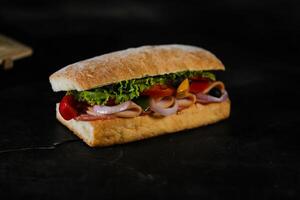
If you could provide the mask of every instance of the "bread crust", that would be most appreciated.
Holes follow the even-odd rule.
[[[79,137],[85,141],[90,147],[103,146],[108,146],[116,144],[120,144],[139,140],[152,137],[194,128],[211,124],[229,117],[230,113],[230,101],[229,99],[221,103],[213,103],[205,105],[199,104],[197,103],[188,108],[181,111],[174,115],[159,118],[148,115],[131,118],[118,118],[106,120],[88,121],[79,121],[73,120],[67,121],[63,119],[57,108],[57,119],[71,130]]]
[[[81,91],[103,86],[121,81],[145,77],[178,72],[188,70],[225,70],[224,66],[218,58],[210,52],[199,47],[184,45],[160,45],[156,46],[145,46],[114,52],[78,62],[67,66],[52,74],[49,78],[54,91],[63,91],[76,90]]]

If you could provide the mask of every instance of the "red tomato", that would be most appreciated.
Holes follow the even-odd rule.
[[[151,87],[152,88],[146,89],[146,90],[142,92],[142,95],[152,96],[156,97],[160,97],[171,96],[175,94],[175,89],[173,87],[165,85],[155,85]]]
[[[70,120],[78,116],[78,113],[76,109],[76,101],[72,95],[67,95],[65,96],[64,96],[60,103],[59,107],[59,111],[62,117],[66,120]]]
[[[208,81],[193,81],[190,85],[190,90],[188,90],[192,93],[196,94],[200,92],[202,92],[209,86],[210,82]]]

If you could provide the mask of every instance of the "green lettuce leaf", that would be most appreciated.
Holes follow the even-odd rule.
[[[154,85],[159,84],[170,84],[176,87],[186,78],[195,77],[202,77],[207,78],[212,80],[216,80],[215,75],[210,72],[202,71],[186,71],[182,72],[174,73],[150,77],[144,77],[146,78],[128,80],[106,86],[101,87],[90,90],[84,91],[68,91],[67,94],[72,95],[79,101],[86,102],[91,105],[105,105],[110,99],[114,100],[116,104],[118,104],[126,101],[135,99],[140,96],[140,95],[144,90],[149,88]]]

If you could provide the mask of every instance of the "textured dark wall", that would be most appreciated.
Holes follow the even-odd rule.
[[[115,0],[109,1],[30,1],[2,0],[0,11],[1,32],[17,37],[37,48],[50,40],[60,41],[54,44],[77,52],[81,49],[86,53],[79,52],[79,55],[90,55],[87,49],[106,51],[144,44],[163,43],[175,42],[196,44],[209,47],[231,45],[262,53],[274,54],[281,56],[280,48],[284,48],[285,52],[295,55],[298,48],[300,29],[300,23],[299,1],[287,1],[283,0],[271,1],[240,1],[236,0],[216,1],[157,1],[119,1]],[[70,40],[75,41],[79,46],[68,43]],[[69,49],[64,45],[73,45]]]

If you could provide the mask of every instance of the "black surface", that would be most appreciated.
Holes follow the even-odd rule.
[[[120,199],[132,198],[161,199],[173,198],[222,199],[298,199],[300,186],[300,153],[298,136],[299,132],[299,80],[300,70],[298,61],[299,49],[299,4],[295,1],[265,1],[261,3],[233,1],[224,1],[220,3],[210,3],[171,1],[161,2],[133,1],[91,2],[75,1],[38,3],[34,1],[4,1],[0,8],[1,31],[32,46],[35,52],[32,57],[16,62],[13,70],[0,73],[0,104],[1,108],[0,123],[0,199],[52,199],[56,198],[95,199],[111,198]],[[225,82],[232,101],[232,113],[230,118],[222,122],[209,126],[179,133],[112,147],[94,149],[88,147],[74,136],[55,119],[55,104],[64,93],[53,94],[47,79],[50,74],[66,64],[107,52],[145,44],[158,44],[162,43],[183,43],[202,46],[214,52],[224,63],[227,70],[217,76]]]

